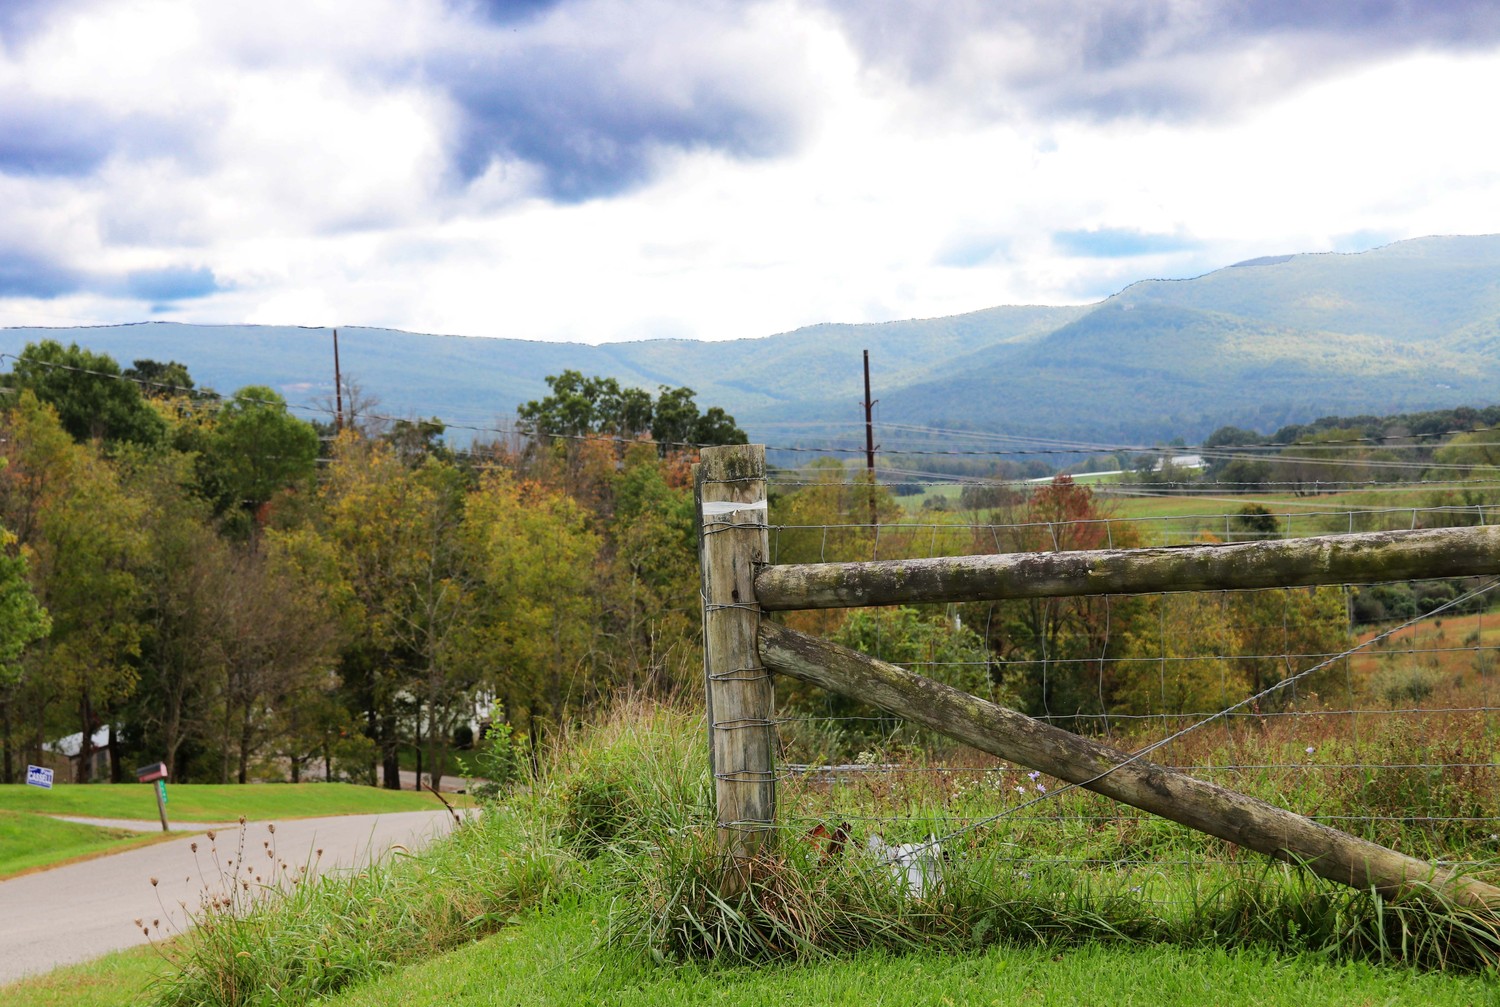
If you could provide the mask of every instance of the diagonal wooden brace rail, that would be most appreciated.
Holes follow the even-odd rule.
[[[1500,909],[1500,890],[1320,824],[1260,800],[1169,769],[1071,733],[849,649],[766,621],[758,629],[760,660],[772,670],[873,705],[992,754],[1278,859],[1303,864],[1323,878],[1390,896],[1439,897],[1471,908]]]
[[[760,608],[768,611],[1067,596],[1272,588],[1500,574],[1500,527],[1473,527],[1323,536],[1230,545],[1199,545],[1159,548],[985,555],[867,562],[768,566],[756,576],[755,591]]]

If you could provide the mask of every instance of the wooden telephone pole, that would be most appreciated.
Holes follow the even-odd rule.
[[[871,390],[869,364],[869,352],[866,348],[863,353],[865,431],[866,429],[866,452],[868,487],[869,517],[871,526],[878,524],[878,517],[875,487],[875,447],[873,435],[872,408],[875,403],[871,396]]]
[[[337,434],[343,431],[342,386],[338,345],[337,328],[333,332],[333,347],[335,370],[335,385],[336,405],[335,428]]]

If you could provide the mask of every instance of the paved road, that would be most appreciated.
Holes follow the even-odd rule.
[[[148,940],[135,920],[140,919],[155,939],[180,932],[204,896],[222,891],[232,868],[225,861],[239,858],[240,826],[218,831],[213,842],[201,834],[0,882],[0,985],[62,965],[86,960]],[[254,868],[285,862],[293,871],[306,863],[320,870],[361,864],[399,844],[410,849],[451,828],[453,820],[445,810],[277,821],[273,835],[265,821],[244,826],[244,862]],[[273,843],[276,859],[267,858],[265,842]],[[222,871],[216,867],[209,848],[215,848]]]

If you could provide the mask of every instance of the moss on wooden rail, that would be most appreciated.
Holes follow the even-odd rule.
[[[1336,535],[1229,545],[1195,545],[1159,548],[985,555],[908,560],[769,566],[760,571],[755,582],[757,601],[767,611],[1066,596],[1271,588],[1500,574],[1500,526]]]

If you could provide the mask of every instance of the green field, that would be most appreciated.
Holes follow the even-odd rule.
[[[170,823],[227,822],[243,816],[250,819],[280,819],[438,809],[439,801],[426,792],[396,791],[340,783],[258,784],[254,785],[169,784],[167,810]],[[0,785],[0,810],[99,818],[156,820],[158,814],[153,788],[142,784],[103,785],[60,784],[49,790],[25,785]],[[465,798],[449,796],[449,801],[461,801]]]
[[[161,833],[147,834],[120,829],[103,828],[55,819],[42,815],[0,810],[0,880],[43,867],[115,852],[159,841],[167,836]]]
[[[1247,505],[1257,505],[1271,512],[1279,522],[1282,534],[1288,537],[1421,526],[1436,519],[1431,515],[1413,514],[1412,508],[1431,507],[1436,501],[1432,490],[1395,487],[1373,491],[1355,491],[1308,496],[1280,493],[1227,494],[1214,492],[1210,483],[1195,492],[1172,495],[1152,495],[1148,487],[1131,488],[1105,483],[1095,488],[1100,518],[1109,520],[1112,526],[1133,528],[1143,546],[1170,545],[1205,539],[1234,540],[1236,531],[1229,519]],[[1007,519],[990,512],[958,511],[959,485],[928,486],[924,494],[897,498],[909,515],[907,520],[921,524],[964,526],[976,521],[1004,523]],[[924,500],[941,499],[950,510],[923,509]]]
[[[81,859],[108,854],[153,842],[170,835],[153,831],[147,833],[62,821],[50,815],[157,822],[158,814],[153,787],[141,785],[82,785],[60,784],[49,790],[25,785],[0,785],[0,879]],[[439,809],[440,805],[430,794],[341,784],[312,783],[308,784],[231,785],[191,784],[168,786],[168,823],[177,835],[198,825],[246,819],[284,819]],[[463,804],[468,798],[450,794],[449,802]]]

